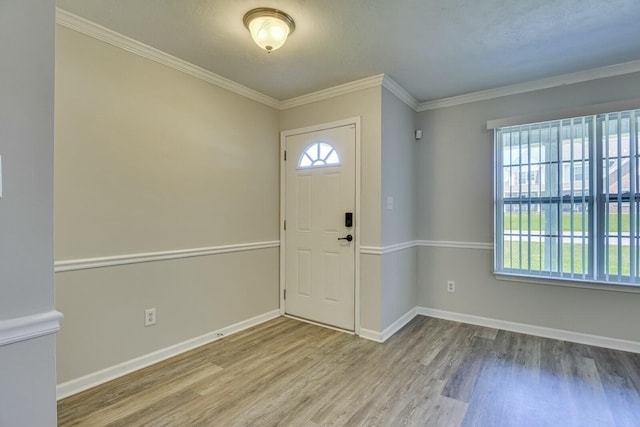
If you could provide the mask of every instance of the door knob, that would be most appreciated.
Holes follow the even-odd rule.
[[[346,241],[351,242],[353,240],[353,236],[350,234],[349,233],[346,237],[338,238],[338,240],[348,240]]]

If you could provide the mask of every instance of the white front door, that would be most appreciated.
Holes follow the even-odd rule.
[[[321,130],[286,136],[285,189],[285,265],[286,313],[295,316],[353,331],[355,306],[355,238],[355,188],[356,130],[353,124]],[[354,240],[346,240],[348,235]]]

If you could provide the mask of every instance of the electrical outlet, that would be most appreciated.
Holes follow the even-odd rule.
[[[151,326],[156,324],[156,308],[154,307],[155,308],[150,308],[145,310],[145,327]]]
[[[450,280],[448,281],[447,282],[447,291],[452,293],[455,292],[455,281]]]

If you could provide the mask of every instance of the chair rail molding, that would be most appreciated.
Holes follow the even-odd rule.
[[[63,316],[60,312],[54,310],[16,318],[0,319],[0,346],[8,345],[22,341],[40,337],[58,332],[60,328],[60,321]]]
[[[373,255],[383,255],[411,248],[416,247],[454,248],[459,249],[489,250],[493,250],[493,243],[477,242],[449,241],[433,240],[414,240],[385,246],[360,246],[360,254]]]
[[[217,246],[174,250],[144,253],[138,253],[91,258],[63,260],[55,262],[55,273],[88,269],[140,263],[203,256],[263,249],[280,247],[280,240],[274,241],[257,242]]]
[[[360,254],[377,255],[383,255],[407,249],[412,248],[418,246],[416,241],[409,241],[405,242],[383,246],[360,246]]]

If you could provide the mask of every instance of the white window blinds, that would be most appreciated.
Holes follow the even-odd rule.
[[[638,200],[639,174],[638,140],[640,124],[640,110],[629,110],[624,112],[609,113],[498,128],[495,133],[496,155],[495,188],[495,270],[499,273],[623,284],[639,284],[640,251],[638,245],[638,235],[640,215]]]

